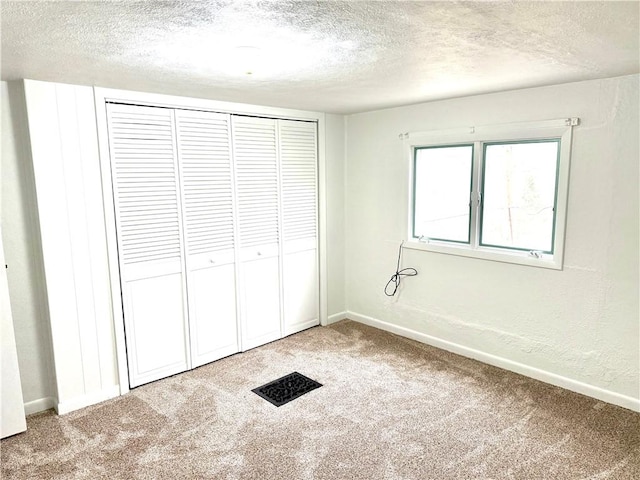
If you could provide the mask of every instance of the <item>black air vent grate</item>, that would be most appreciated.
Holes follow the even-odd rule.
[[[251,391],[278,407],[287,403],[323,385],[297,372],[294,372],[290,374],[275,380]]]

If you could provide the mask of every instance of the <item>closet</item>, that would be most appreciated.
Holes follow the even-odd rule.
[[[133,387],[196,367],[240,351],[244,351],[318,324],[317,185],[317,128],[315,122],[256,117],[192,110],[108,103],[107,120],[129,380]]]

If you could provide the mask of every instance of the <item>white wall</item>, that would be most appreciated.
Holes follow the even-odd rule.
[[[1,139],[2,151],[0,174],[1,185],[0,210],[4,248],[8,267],[7,273],[21,376],[23,395],[27,414],[54,406],[55,393],[48,317],[46,307],[39,228],[35,204],[35,191],[28,137],[23,87],[21,82],[3,82],[1,84],[2,135]]]
[[[638,184],[639,166],[638,75],[442,101],[354,115],[347,117],[346,244],[346,294],[349,316],[582,392],[639,410],[639,312],[638,301],[639,227]],[[560,271],[405,249],[403,265],[416,267],[420,276],[406,279],[398,298],[386,298],[382,289],[394,270],[398,245],[406,236],[406,220],[401,213],[408,198],[408,159],[404,157],[399,133],[502,123],[560,118],[580,116],[582,124],[574,129],[564,269]]]
[[[328,280],[328,313],[330,322],[340,320],[345,317],[345,262],[344,253],[345,231],[345,206],[344,202],[345,182],[345,166],[344,159],[345,139],[344,135],[345,117],[341,115],[326,114],[325,119],[326,151],[325,149],[326,167],[327,217],[327,258]]]
[[[637,408],[639,351],[638,298],[638,76],[632,76],[444,101],[349,116],[326,115],[327,241],[330,315],[337,321],[345,310],[352,317],[617,403]],[[408,165],[397,133],[484,124],[542,120],[569,116],[581,116],[582,126],[575,128],[564,271],[555,271],[406,249],[403,266],[415,266],[421,275],[406,280],[399,297],[388,299],[382,290],[394,268],[398,244],[406,235],[402,213],[408,193]],[[101,210],[100,186],[90,88],[28,82],[29,114],[36,177],[42,180],[40,211],[43,235],[49,235],[49,245],[58,245],[47,268],[54,280],[62,275],[75,286],[71,292],[52,279],[52,328],[60,346],[55,358],[69,383],[58,385],[64,412],[117,393],[104,239],[104,224],[92,213]],[[28,142],[24,140],[24,113],[7,106],[6,99],[22,98],[23,93],[2,82],[2,222],[25,401],[37,401],[56,395],[50,359],[49,327],[43,294],[40,244]],[[89,311],[91,321],[79,323]]]

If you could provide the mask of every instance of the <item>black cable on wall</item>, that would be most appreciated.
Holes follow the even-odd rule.
[[[419,275],[416,269],[411,267],[400,269],[401,258],[404,241],[402,241],[399,248],[398,253],[396,272],[392,275],[390,279],[387,283],[384,290],[385,295],[390,296],[390,297],[395,295],[400,285],[402,277],[407,277]],[[390,293],[390,288],[393,284],[393,289]]]

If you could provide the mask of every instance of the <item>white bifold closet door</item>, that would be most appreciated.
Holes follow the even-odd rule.
[[[234,162],[235,166],[239,243],[240,279],[239,288],[241,303],[242,349],[246,350],[282,337],[280,266],[280,212],[279,175],[276,120],[250,117],[234,116],[232,120]]]
[[[284,320],[283,335],[288,335],[319,324],[319,299],[317,237],[317,146],[316,124],[310,122],[278,120],[281,180],[282,210],[283,289],[284,311]]]
[[[233,175],[231,153],[230,116],[225,114],[183,110],[176,110],[177,143],[182,186],[187,276],[187,287],[192,366],[194,368],[239,351],[237,321],[235,258],[234,201]]]
[[[188,339],[185,284],[180,191],[173,109],[108,104],[107,110],[118,245],[130,385],[134,387],[190,368],[190,356]]]
[[[138,386],[255,347],[318,324],[317,195],[317,139],[315,123],[156,107],[110,104],[107,109],[115,215],[130,386]]]

